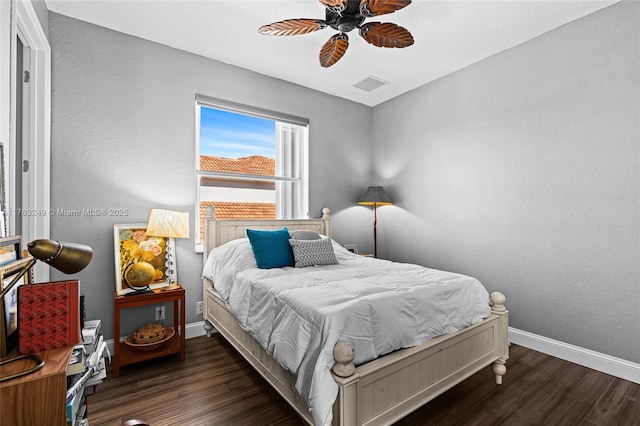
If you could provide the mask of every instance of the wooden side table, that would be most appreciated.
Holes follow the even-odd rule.
[[[120,367],[123,366],[159,357],[179,353],[181,361],[185,359],[185,290],[181,286],[177,289],[171,290],[163,290],[157,289],[151,294],[119,296],[115,293],[114,304],[114,377],[118,377],[120,373]],[[135,349],[120,341],[120,313],[123,309],[158,303],[173,302],[173,315],[175,332],[174,336],[155,350],[143,352]]]

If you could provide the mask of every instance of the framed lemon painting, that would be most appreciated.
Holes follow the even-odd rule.
[[[169,273],[173,273],[174,279],[176,275],[175,257],[172,261],[167,261],[167,252],[175,252],[175,243],[173,238],[148,235],[146,231],[147,227],[146,223],[114,225],[114,237],[116,280],[116,294],[120,295],[144,293],[150,292],[154,289],[163,287],[167,285],[166,281]]]

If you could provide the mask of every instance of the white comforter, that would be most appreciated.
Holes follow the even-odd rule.
[[[297,375],[296,389],[307,400],[315,425],[330,425],[332,418],[332,406],[339,391],[330,371],[333,364],[333,346],[339,341],[349,342],[355,350],[356,366],[398,349],[418,345],[432,338],[481,321],[490,314],[488,293],[478,280],[463,275],[355,255],[334,242],[334,248],[339,264],[324,267],[258,269],[248,239],[238,239],[212,250],[204,267],[203,276],[211,281],[241,326],[255,338],[284,367]]]

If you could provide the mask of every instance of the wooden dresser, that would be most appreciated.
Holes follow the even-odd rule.
[[[0,383],[0,425],[23,426],[62,426],[66,425],[66,394],[67,388],[66,371],[73,348],[73,346],[61,348],[37,353],[45,361],[45,365],[37,372]],[[1,367],[0,376],[5,377],[26,369],[33,365],[31,361],[20,360]]]

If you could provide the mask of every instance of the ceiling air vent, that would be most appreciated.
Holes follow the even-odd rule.
[[[373,76],[368,76],[368,77],[352,86],[368,92],[372,91],[383,85],[388,84],[388,82]]]

